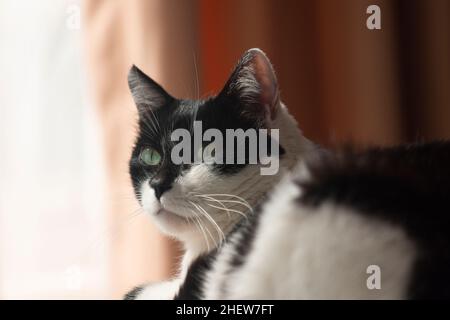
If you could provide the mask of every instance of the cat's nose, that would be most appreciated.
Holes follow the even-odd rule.
[[[155,194],[155,196],[159,201],[161,197],[161,196],[172,187],[171,184],[159,182],[158,180],[156,181],[150,181],[150,185],[153,189]]]

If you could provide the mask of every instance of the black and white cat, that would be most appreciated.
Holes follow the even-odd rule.
[[[163,232],[180,240],[186,249],[179,275],[170,281],[141,286],[128,293],[126,299],[367,299],[450,298],[450,284],[446,273],[450,271],[450,144],[443,142],[385,149],[372,149],[362,153],[324,151],[303,136],[285,106],[281,103],[275,73],[265,54],[257,49],[251,49],[244,54],[222,91],[216,96],[203,101],[180,100],[172,97],[135,66],[129,72],[129,85],[139,112],[139,134],[130,162],[130,171],[136,195],[141,205]],[[183,128],[192,131],[193,120],[202,122],[204,129],[217,128],[222,132],[228,128],[279,129],[279,172],[273,175],[260,175],[260,164],[227,164],[199,163],[175,165],[170,156],[174,145],[170,135],[174,129]]]

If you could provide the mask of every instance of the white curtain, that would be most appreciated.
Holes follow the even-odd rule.
[[[96,115],[88,100],[84,84],[84,61],[82,56],[79,5],[78,1],[30,0],[0,0],[0,298],[108,298],[109,290],[108,258],[109,254],[107,217],[103,209],[103,178],[102,153]]]

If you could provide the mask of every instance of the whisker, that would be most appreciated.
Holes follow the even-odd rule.
[[[197,101],[200,97],[200,93],[199,78],[197,63],[195,53],[193,49],[193,59],[194,65],[195,77],[196,83],[195,81],[197,96]]]
[[[201,224],[199,224],[197,215],[192,216],[194,217],[187,217],[188,223],[190,223],[192,222],[195,227],[200,231],[205,241],[207,246],[207,250],[210,251],[210,249],[209,242]]]
[[[222,242],[224,239],[225,241],[225,236],[219,225],[216,222],[208,213],[203,207],[198,204],[197,204],[199,208],[204,214],[207,219],[214,225],[217,231],[219,236],[221,236],[220,242]]]
[[[154,119],[154,121],[158,127],[159,129],[160,131],[161,129],[161,128],[159,124],[159,122],[155,114],[151,108],[150,107],[150,112]]]
[[[211,207],[219,209],[228,211],[233,212],[234,212],[240,215],[246,219],[248,219],[248,217],[243,213],[237,210],[227,208],[225,209],[221,207],[216,206],[208,203],[205,204]]]
[[[220,201],[212,197],[206,196],[202,196],[208,200],[206,201],[213,201],[219,203],[227,212],[228,217],[231,218],[230,214],[230,210]],[[199,194],[198,196],[200,196]]]
[[[201,223],[200,218],[197,216],[195,216],[195,221],[196,221],[198,226],[199,226],[201,231],[202,231],[203,236],[206,242],[207,248],[207,249],[209,252],[211,248],[210,247],[209,241],[204,228]],[[213,237],[209,231],[208,229],[208,233],[212,241],[213,239],[215,246],[217,245]]]
[[[246,207],[249,211],[253,212],[253,209],[247,201],[241,197],[235,195],[227,194],[198,194],[193,196],[204,197],[209,197],[211,198],[219,196],[226,196],[235,198],[241,200],[239,201],[236,200],[220,199],[220,201],[228,203],[237,203],[242,205]],[[215,198],[213,198],[217,200],[219,199]]]
[[[195,214],[194,215],[193,219],[194,218],[198,226],[199,226],[203,236],[206,242],[208,252],[209,250],[210,252],[210,245],[208,240],[206,234],[205,230],[202,225],[199,217],[197,213],[193,210],[189,208],[186,208]],[[217,242],[216,244],[214,237],[211,234],[208,229],[207,229],[210,236],[213,241],[214,241],[215,245],[216,246],[217,246]]]
[[[212,217],[206,212],[206,210],[199,205],[191,201],[189,201],[193,206],[197,208],[197,210],[203,214],[211,223],[215,228],[218,233],[219,237],[222,237],[219,239],[221,243],[224,239],[225,241],[225,236],[223,232]]]

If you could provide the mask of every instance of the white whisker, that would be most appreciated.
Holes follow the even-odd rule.
[[[232,209],[228,208],[225,208],[225,209],[221,207],[216,206],[208,203],[206,203],[208,206],[222,210],[225,210],[229,212],[233,212],[238,214],[242,216],[243,218],[248,219],[248,217],[243,213],[237,210]]]
[[[189,208],[188,209],[195,214],[194,215],[194,216],[204,236],[207,246],[207,250],[210,251],[210,247],[209,242],[207,239],[207,238],[204,227],[202,226],[200,218],[197,213],[193,210]],[[214,242],[215,247],[217,247],[217,243],[207,227],[206,226],[206,230],[210,237]],[[189,201],[191,205],[195,208],[196,208],[194,204],[190,201]]]
[[[215,228],[220,238],[220,242],[223,242],[221,241],[225,240],[225,236],[223,232],[216,222],[215,221],[207,212],[204,208],[197,204],[191,201],[189,201],[192,205],[198,209],[211,223]]]
[[[196,213],[194,211],[194,217],[192,217],[192,220],[197,229],[200,231],[206,243],[207,249],[209,252],[210,250],[210,246],[209,241],[203,228]],[[189,221],[189,216],[188,219]]]
[[[223,209],[227,211],[228,218],[231,218],[230,211],[222,202],[212,197],[207,196],[197,195],[198,196],[203,197],[207,199],[207,201],[213,201],[219,203],[222,207]]]
[[[229,194],[197,194],[193,196],[201,197],[205,197],[212,198],[219,201],[227,203],[235,203],[240,204],[244,206],[251,212],[253,212],[253,209],[247,201],[241,197],[235,195]],[[225,199],[220,199],[214,198],[218,196],[223,196],[232,197],[240,200],[241,201]]]

